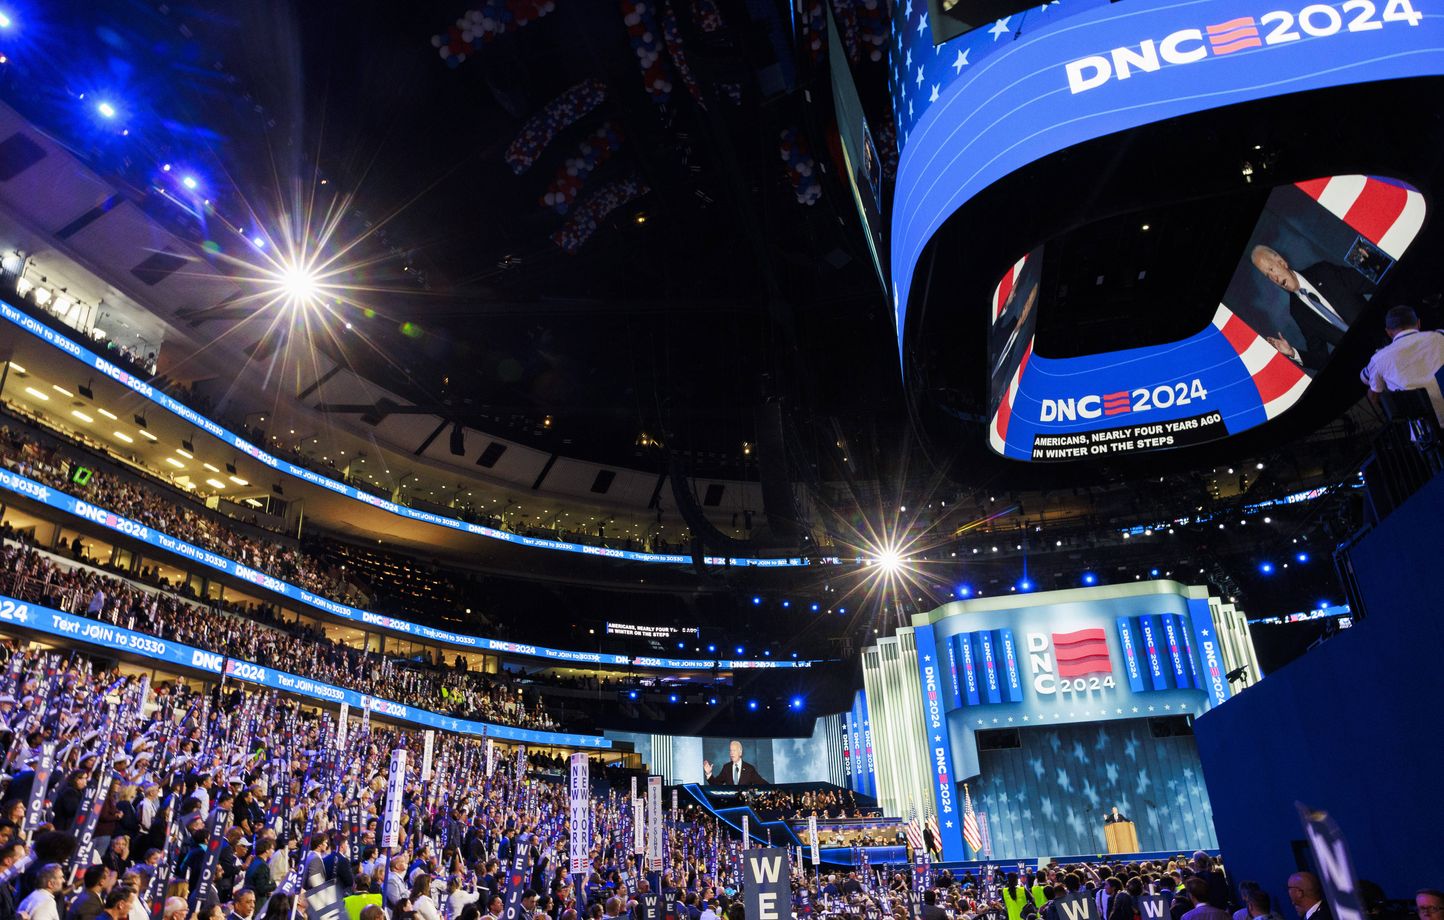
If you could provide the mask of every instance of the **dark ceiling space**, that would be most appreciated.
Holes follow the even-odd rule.
[[[1123,581],[1183,559],[1216,585],[1224,577],[1271,614],[1301,609],[1323,592],[1302,577],[1259,581],[1255,566],[1301,540],[1342,540],[1359,513],[1352,498],[1300,513],[1288,530],[1217,533],[1253,503],[1352,476],[1370,418],[1344,414],[1359,398],[1356,369],[1377,344],[1374,328],[1356,330],[1301,405],[1268,428],[1222,443],[1110,462],[1048,466],[1002,461],[986,447],[985,304],[1002,271],[1043,240],[1047,295],[1060,309],[1039,314],[1038,353],[1059,356],[1171,341],[1206,322],[1271,185],[1361,169],[1435,187],[1440,123],[1396,114],[1436,109],[1437,82],[1394,83],[1387,107],[1368,88],[1320,93],[1312,104],[1239,106],[1077,146],[995,183],[941,230],[924,260],[936,298],[907,311],[915,342],[900,373],[889,301],[879,288],[849,187],[841,179],[829,75],[782,0],[664,0],[655,12],[674,17],[690,80],[668,47],[666,100],[648,92],[628,22],[633,0],[567,1],[448,62],[431,38],[449,48],[462,39],[451,27],[481,0],[382,2],[51,0],[25,7],[23,43],[66,53],[29,56],[17,47],[0,71],[3,97],[196,243],[232,255],[217,215],[267,230],[308,213],[348,249],[348,281],[363,293],[335,308],[336,333],[313,344],[463,432],[467,454],[483,451],[484,434],[610,465],[697,477],[761,479],[757,445],[771,435],[778,479],[812,500],[813,526],[853,549],[880,534],[925,533],[929,594],[907,605],[945,601],[964,576],[1001,593],[1030,571],[1039,588],[1070,587],[1086,569]],[[195,303],[189,322],[202,337],[251,328],[258,359],[285,338],[252,303]],[[664,607],[658,618],[759,616],[751,578],[713,573],[704,590],[729,597]],[[852,68],[864,108],[886,151],[887,63],[862,60]],[[1415,260],[1390,279],[1389,299],[1410,298],[1437,321],[1437,271]],[[157,194],[159,162],[196,171],[203,184],[190,211]],[[1124,526],[1184,518],[1177,547],[1123,548]],[[860,641],[898,612],[854,609],[818,629]],[[830,604],[832,572],[810,572],[765,597]],[[580,100],[519,160],[513,146],[558,100]],[[79,98],[116,98],[123,117],[107,128]],[[332,406],[362,421],[399,406]],[[787,152],[806,148],[811,174],[789,170]],[[1415,243],[1425,253],[1439,244],[1437,221]],[[1349,133],[1318,111],[1350,111]]]

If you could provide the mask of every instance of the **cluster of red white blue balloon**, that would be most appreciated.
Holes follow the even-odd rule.
[[[661,17],[664,41],[674,65],[684,84],[699,107],[706,109],[706,104],[700,87],[694,76],[686,57],[680,32],[670,2],[665,0]]]
[[[649,192],[649,187],[639,178],[635,176],[609,184],[592,195],[577,209],[561,228],[552,235],[552,240],[568,254],[575,254],[598,228],[602,219],[621,206]]]
[[[720,30],[723,25],[722,16],[715,0],[691,0],[692,21],[696,27],[705,33],[712,33]]]
[[[481,8],[466,11],[445,34],[432,36],[431,43],[448,65],[454,67],[462,63],[484,44],[507,32],[524,26],[547,15],[555,10],[555,0],[488,0]]]
[[[607,97],[608,87],[596,79],[588,79],[571,87],[550,102],[527,122],[505,151],[504,158],[515,174],[520,175],[530,168],[556,135],[596,108]]]
[[[852,62],[860,62],[864,56],[871,61],[879,61],[884,57],[888,31],[887,13],[881,0],[834,0],[834,11],[843,46]]]
[[[781,131],[780,153],[785,165],[794,190],[794,195],[799,203],[810,206],[815,204],[821,198],[822,188],[820,181],[815,174],[817,166],[803,135],[796,128],[789,128]]]
[[[826,18],[821,0],[806,0],[800,15],[800,23],[805,45],[810,59],[815,62],[823,56],[825,51]]]
[[[600,126],[580,144],[575,155],[568,158],[561,166],[541,198],[541,203],[560,214],[565,214],[571,207],[588,177],[601,165],[610,159],[622,145],[623,135],[619,127],[609,122]]]
[[[669,101],[672,87],[670,70],[662,57],[662,47],[654,9],[648,0],[620,0],[621,9],[632,47],[638,59],[638,65],[642,72],[644,88],[655,104],[662,105]]]

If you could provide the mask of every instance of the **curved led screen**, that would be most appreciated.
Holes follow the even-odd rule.
[[[1176,342],[1062,359],[1037,353],[1034,348],[1039,312],[1047,309],[1046,245],[1021,258],[997,284],[990,305],[991,415],[988,434],[992,450],[1013,459],[1059,461],[1187,446],[1239,433],[1280,415],[1300,398],[1422,227],[1426,208],[1424,197],[1405,183],[1379,177],[1346,174],[1277,187],[1269,195],[1211,320],[1201,331]],[[1166,292],[1156,309],[1169,309]]]
[[[903,359],[914,273],[926,247],[944,223],[983,190],[1018,169],[1085,141],[1194,113],[1274,97],[1346,85],[1444,74],[1444,16],[1426,15],[1407,0],[1349,0],[1337,3],[1281,2],[1277,0],[1192,0],[1185,2],[1062,0],[1010,16],[934,47],[927,3],[896,4],[893,87],[901,150],[892,216],[891,275],[899,349]]]

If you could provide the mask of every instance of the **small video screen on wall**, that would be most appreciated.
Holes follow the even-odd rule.
[[[1062,292],[1046,272],[1047,243],[1018,260],[996,284],[990,306],[990,445],[997,453],[1019,460],[1063,461],[1195,445],[1239,433],[1274,418],[1296,403],[1370,304],[1423,224],[1425,197],[1405,183],[1385,177],[1346,174],[1281,186],[1270,191],[1213,309],[1211,322],[1183,339],[1138,348],[1054,357],[1035,347],[1040,314],[1053,329],[1066,329],[1069,316],[1050,314]],[[1132,309],[1138,317],[1163,306],[1142,293]]]

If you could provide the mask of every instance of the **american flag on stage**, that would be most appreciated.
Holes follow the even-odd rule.
[[[916,853],[922,853],[925,846],[920,822],[918,820],[916,806],[910,806],[908,820],[906,824],[906,835],[909,848]]]
[[[965,841],[970,850],[976,853],[982,849],[982,838],[968,788],[965,783],[964,790],[964,800],[962,833]]]

